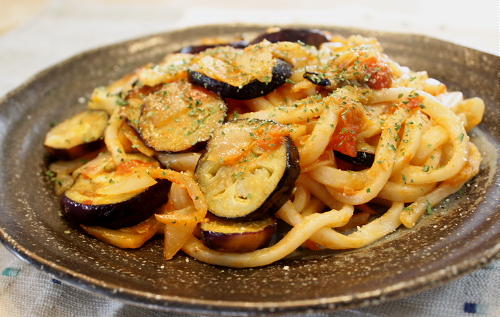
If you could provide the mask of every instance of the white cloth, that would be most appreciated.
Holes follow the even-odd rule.
[[[70,316],[88,317],[101,316],[105,317],[116,316],[143,316],[178,317],[186,315],[157,311],[125,304],[119,301],[95,295],[70,286],[53,279],[50,275],[40,271],[15,257],[4,248],[0,246],[0,316],[11,317],[28,317],[35,316],[39,317]],[[448,316],[452,317],[495,316],[500,316],[500,300],[499,296],[500,278],[500,259],[491,264],[460,279],[443,286],[403,299],[365,308],[341,311],[331,315],[325,314],[319,314],[309,315],[313,317],[333,316],[342,317],[367,316],[395,316]]]
[[[18,85],[36,72],[76,53],[86,49],[150,33],[160,32],[187,25],[222,22],[302,23],[333,24],[401,31],[426,33],[499,54],[494,44],[497,37],[495,0],[482,1],[486,6],[463,7],[465,2],[412,1],[412,8],[402,5],[400,1],[359,1],[354,4],[348,1],[322,1],[311,8],[310,2],[293,4],[288,1],[252,1],[253,9],[246,8],[237,1],[179,1],[99,1],[55,0],[36,17],[19,28],[0,36],[0,96]],[[66,285],[20,260],[0,245],[0,316],[183,316],[178,314],[165,313],[125,304],[115,300],[94,295]],[[414,296],[376,306],[339,312],[335,316],[473,316],[500,316],[500,260],[449,284]],[[455,7],[452,14],[443,14],[451,3]]]

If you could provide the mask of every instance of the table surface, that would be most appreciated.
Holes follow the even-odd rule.
[[[85,1],[69,0],[0,0],[0,95],[7,93],[37,72],[83,50],[151,33],[160,32],[186,26],[210,23],[241,22],[277,24],[309,23],[359,27],[380,30],[426,34],[499,55],[500,51],[500,2],[495,0],[459,1],[440,1],[430,0],[405,2],[396,0],[374,1],[367,0],[351,1],[328,0],[312,1],[252,0],[250,6],[247,2],[227,1],[173,0],[169,1],[151,0],[89,0]],[[93,295],[64,284],[22,262],[0,245],[0,316],[137,316],[178,316],[177,314],[161,313]],[[500,316],[500,261],[497,260],[484,268],[446,285],[403,299],[365,308],[338,312],[334,316],[469,316],[473,314],[484,316]]]

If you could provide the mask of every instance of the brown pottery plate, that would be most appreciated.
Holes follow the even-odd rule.
[[[499,57],[425,36],[322,26],[311,26],[344,35],[357,34],[377,37],[390,57],[414,70],[427,70],[431,76],[447,84],[450,90],[461,90],[466,97],[478,96],[484,99],[487,108],[483,123],[472,134],[484,157],[480,173],[458,193],[445,200],[432,215],[427,215],[411,230],[401,228],[395,233],[370,246],[357,250],[317,253],[291,257],[269,266],[253,269],[231,269],[208,265],[182,255],[171,261],[162,260],[162,239],[152,240],[139,250],[130,251],[118,249],[97,240],[70,226],[61,217],[58,202],[44,173],[47,159],[42,144],[51,122],[57,122],[83,109],[82,98],[88,99],[93,87],[104,85],[147,62],[160,60],[165,54],[209,36],[226,36],[264,31],[267,25],[209,25],[148,36],[82,53],[45,70],[0,100],[0,238],[7,247],[18,256],[67,283],[86,290],[135,304],[171,311],[239,315],[320,312],[372,304],[409,295],[441,284],[480,267],[495,257],[500,249],[500,188],[497,151],[500,141],[499,70],[498,65]]]

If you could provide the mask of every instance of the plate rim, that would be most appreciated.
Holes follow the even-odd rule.
[[[368,291],[356,294],[314,299],[272,302],[250,302],[195,299],[186,297],[156,294],[117,286],[74,271],[66,267],[41,257],[20,245],[0,225],[0,241],[10,252],[39,269],[50,274],[72,286],[85,291],[115,299],[134,305],[175,312],[213,314],[215,309],[222,309],[226,312],[245,315],[254,314],[280,314],[294,312],[298,313],[312,310],[316,312],[323,312],[354,307],[363,307],[404,297],[442,285],[456,279],[489,263],[500,253],[500,239],[489,248],[482,250],[471,258],[465,258],[460,261],[439,270],[372,291]],[[280,24],[230,23],[221,24],[215,23],[184,27],[135,37],[130,39],[96,47],[82,51],[47,67],[31,76],[19,85],[0,97],[0,106],[4,105],[7,101],[46,75],[89,55],[126,45],[161,37],[168,34],[190,32],[208,27],[213,28],[236,28],[240,27],[255,28],[281,27],[306,28],[333,28],[351,33],[360,32],[398,36],[403,35],[428,39],[454,45],[461,48],[478,52],[492,57],[500,61],[500,56],[449,41],[417,33],[396,32],[331,25],[301,24]],[[494,178],[492,186],[498,183],[498,175],[499,171],[498,166]]]
[[[134,305],[167,311],[211,314],[216,309],[231,313],[247,315],[267,313],[265,314],[301,313],[312,309],[315,312],[330,312],[335,310],[356,307],[364,307],[406,297],[414,294],[446,284],[493,261],[500,252],[500,242],[485,251],[474,262],[467,259],[429,274],[394,284],[375,291],[370,291],[349,295],[315,299],[273,302],[258,302],[224,301],[199,299],[177,296],[160,295],[117,286],[74,271],[45,259],[22,247],[0,228],[0,242],[11,252],[22,260],[76,288],[95,294],[103,295],[109,298],[119,300]],[[139,301],[144,298],[147,302]]]

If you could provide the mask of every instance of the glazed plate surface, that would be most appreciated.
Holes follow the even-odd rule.
[[[435,214],[426,216],[411,230],[403,229],[370,246],[358,250],[295,255],[272,265],[255,269],[228,269],[205,264],[180,254],[171,262],[162,259],[162,239],[152,240],[139,250],[121,250],[99,241],[70,226],[61,218],[59,204],[44,173],[47,161],[42,144],[50,125],[84,109],[82,97],[87,100],[94,87],[101,86],[148,62],[160,60],[165,54],[209,36],[227,36],[264,31],[267,26],[249,25],[213,25],[197,27],[144,37],[82,53],[39,74],[0,100],[0,238],[10,250],[39,268],[74,286],[135,304],[167,310],[192,313],[269,314],[330,311],[350,307],[367,305],[405,296],[439,285],[477,268],[491,260],[500,249],[500,204],[497,149],[500,142],[498,68],[499,57],[425,36],[379,32],[345,28],[312,26],[342,35],[359,34],[377,37],[390,57],[414,70],[427,70],[430,76],[446,83],[450,90],[461,90],[465,97],[479,96],[484,99],[487,109],[483,123],[472,134],[484,157],[479,175],[461,190],[437,207]]]

